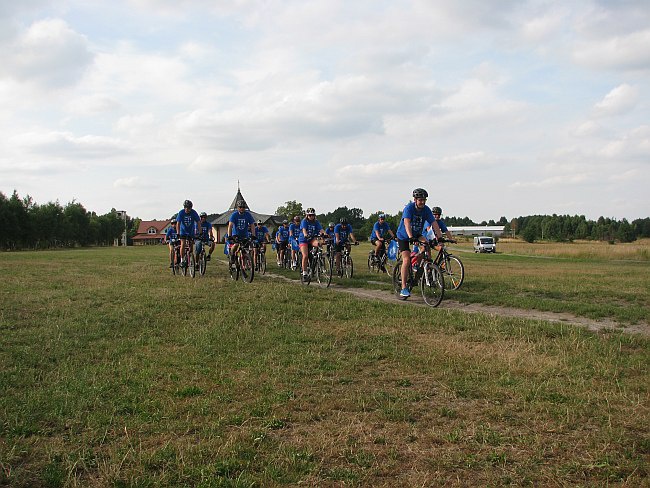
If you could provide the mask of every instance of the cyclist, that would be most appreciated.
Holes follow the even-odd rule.
[[[413,192],[413,201],[406,205],[403,211],[402,217],[397,232],[398,248],[402,257],[401,277],[402,285],[400,296],[405,299],[409,297],[410,293],[407,287],[407,279],[411,262],[410,254],[411,252],[410,243],[426,242],[426,238],[422,235],[425,222],[433,222],[434,226],[434,232],[437,225],[430,209],[426,204],[428,193],[423,188],[416,188]]]
[[[167,230],[165,237],[164,242],[168,244],[170,257],[170,269],[176,264],[175,259],[175,251],[180,243],[178,237],[176,229],[176,219],[177,218],[173,217],[170,222],[170,226]]]
[[[276,239],[276,248],[278,256],[277,259],[278,266],[282,266],[282,263],[284,263],[285,255],[287,249],[287,245],[289,240],[289,225],[288,220],[284,219],[276,234],[275,241]]]
[[[309,275],[308,262],[309,246],[316,247],[320,246],[317,237],[320,235],[324,235],[325,233],[321,225],[316,218],[315,209],[310,207],[306,211],[306,217],[300,222],[300,229],[301,233],[299,237],[299,244],[302,255],[302,263],[303,277],[305,281],[309,281],[310,277]]]
[[[378,215],[378,221],[374,224],[370,238],[371,244],[375,247],[374,251],[375,261],[379,258],[382,252],[386,253],[385,242],[385,235],[389,233],[394,240],[395,235],[386,221],[386,217],[384,213]],[[386,269],[382,266],[382,271],[386,274]]]
[[[334,248],[337,269],[341,270],[341,253],[344,248],[350,251],[350,240],[356,244],[356,238],[354,235],[351,224],[349,224],[347,218],[343,217],[335,227],[334,230],[335,237]]]
[[[230,216],[227,233],[229,241],[233,242],[229,249],[229,259],[231,266],[234,261],[234,256],[238,250],[239,242],[244,240],[254,234],[255,220],[246,208],[246,203],[242,200],[238,200],[236,204],[237,210]]]
[[[185,257],[185,251],[188,238],[193,238],[196,230],[199,235],[202,231],[201,221],[199,215],[193,208],[193,203],[189,200],[184,200],[183,209],[180,210],[176,218],[177,232],[180,238],[180,242],[181,266],[186,266]]]
[[[293,217],[293,222],[289,226],[289,242],[291,246],[291,255],[292,269],[296,269],[298,261],[298,253],[300,249],[298,240],[301,234],[300,228],[301,218],[297,215]]]
[[[433,235],[438,238],[444,233],[448,241],[454,242],[453,236],[446,226],[445,222],[441,219],[442,211],[441,207],[436,206],[432,208],[432,212],[439,229],[440,233],[436,236],[434,233],[433,225],[428,223],[426,229],[429,233],[430,239],[433,239]]]
[[[327,248],[326,250],[328,258],[332,249],[335,238],[335,233],[334,231],[335,225],[333,222],[329,222],[328,226],[325,230],[326,237],[328,238],[326,242],[327,242]]]
[[[268,228],[264,226],[262,221],[258,219],[255,227],[253,236],[255,240],[254,261],[255,266],[257,267],[258,255],[260,248],[262,249],[265,254],[266,250],[266,246],[271,240]]]
[[[215,248],[215,240],[213,236],[213,227],[211,223],[207,221],[207,215],[204,211],[200,213],[201,228],[201,232],[196,235],[200,235],[195,244],[195,253],[197,257],[199,256],[202,250],[204,245],[209,245],[209,252],[205,257],[206,261],[209,261],[213,252]],[[198,259],[197,260],[197,267],[198,265]]]

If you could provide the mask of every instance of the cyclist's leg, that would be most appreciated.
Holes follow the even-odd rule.
[[[302,265],[303,275],[308,274],[308,262],[309,248],[309,244],[307,243],[301,243],[300,246],[300,250],[302,254]]]
[[[401,277],[402,285],[402,289],[407,288],[407,278],[409,273],[410,261],[410,246],[408,241],[398,240],[399,250],[401,254],[402,260]]]

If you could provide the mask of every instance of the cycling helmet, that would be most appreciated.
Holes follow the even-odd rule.
[[[257,225],[261,225],[262,223],[262,222],[259,218],[256,223]]]
[[[415,188],[417,189],[413,190],[413,198],[428,198],[428,194],[427,191],[421,188]]]
[[[335,224],[332,222],[331,221],[328,225],[328,227],[334,227]]]
[[[306,215],[315,215],[315,209],[310,207],[311,208],[307,208],[306,213]]]
[[[201,218],[206,217],[207,219],[207,213],[205,212],[201,212],[200,215]]]
[[[285,225],[289,223],[288,220],[284,219],[282,222],[283,225]]]
[[[442,211],[441,207],[436,206],[432,208],[432,213],[435,214],[442,215]]]
[[[246,206],[244,200],[238,200],[236,203],[236,205],[238,208],[241,207],[245,208]]]
[[[344,217],[340,219],[340,224],[345,225],[347,225],[348,221],[347,218]]]
[[[378,217],[380,219],[384,219],[386,218],[385,214],[381,213],[383,214],[379,214]]]
[[[190,210],[193,206],[193,205],[192,201],[188,200],[185,200],[183,206],[185,208],[190,208]]]
[[[297,215],[293,217],[293,220],[296,221],[300,221],[300,216]]]
[[[174,218],[172,218],[170,223],[172,224],[176,224],[177,222],[178,221]]]

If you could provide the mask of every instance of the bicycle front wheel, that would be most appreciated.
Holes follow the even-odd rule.
[[[259,264],[261,274],[264,275],[266,271],[267,267],[267,263],[265,255],[265,253],[261,253],[260,255],[260,259]]]
[[[352,278],[354,270],[353,266],[353,262],[351,256],[346,256],[343,263],[344,271],[346,277],[348,278]]]
[[[194,278],[196,274],[196,266],[195,259],[193,254],[189,254],[191,255],[188,258],[188,264],[189,272],[191,277]]]
[[[241,265],[241,276],[243,281],[249,283],[253,282],[254,274],[254,267],[250,256],[248,252],[242,253],[240,267]]]
[[[229,272],[232,280],[235,281],[239,278],[239,261],[237,257],[235,257],[231,262],[230,258],[228,264],[229,268]]]
[[[332,279],[333,269],[333,265],[332,256],[323,255],[322,257],[324,269],[323,267],[323,278],[325,282],[327,287],[329,287],[331,283]]]
[[[451,289],[456,290],[460,288],[464,280],[464,266],[459,258],[452,256],[448,256],[441,262],[440,266],[445,282],[445,289]]]
[[[438,266],[432,263],[425,263],[420,282],[420,286],[423,298],[426,304],[432,307],[437,307],[442,301],[444,294],[444,279]]]
[[[401,259],[397,261],[392,274],[392,279],[393,287],[395,294],[399,296],[402,288],[401,277],[401,266],[402,262]]]
[[[207,263],[204,252],[202,253],[199,258],[199,271],[202,277],[203,276],[204,276],[206,271]]]

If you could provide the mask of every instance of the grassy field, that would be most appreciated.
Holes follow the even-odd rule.
[[[359,300],[345,294],[263,278],[248,285],[226,278],[225,267],[214,261],[203,279],[172,277],[166,268],[164,247],[0,254],[0,337],[0,485],[23,487],[44,486],[413,486],[602,485],[647,486],[650,467],[649,340],[616,331],[596,335],[569,325]],[[535,308],[553,307],[555,299],[574,312],[632,321],[648,318],[648,262],[624,263],[608,258],[489,256],[458,252],[467,267],[468,281],[453,299],[511,301]],[[364,285],[364,263],[350,284],[382,287],[385,277],[372,276],[379,284]],[[368,247],[355,248],[356,263],[363,263]],[[636,310],[628,315],[618,308]]]

